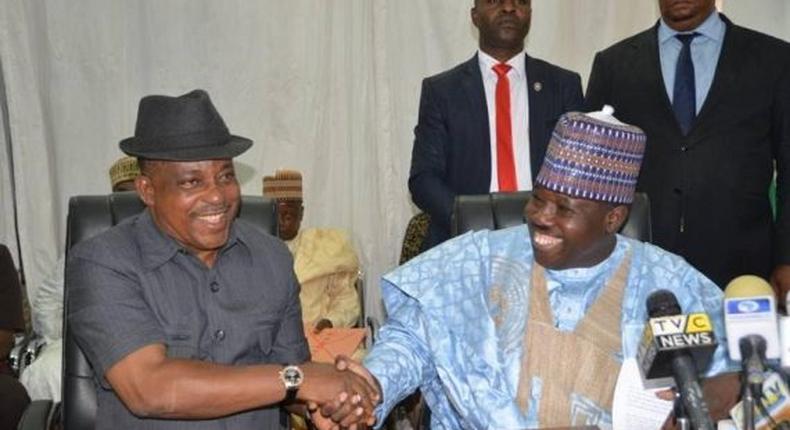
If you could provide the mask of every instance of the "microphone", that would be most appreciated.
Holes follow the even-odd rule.
[[[777,430],[785,430],[790,429],[790,391],[781,374],[774,372],[768,372],[764,385],[763,396],[759,401],[763,403],[765,409],[758,409],[752,413],[751,421],[745,426],[741,424],[745,422],[746,412],[743,399],[739,402],[731,409],[730,414],[735,423],[742,429],[746,428],[753,422],[754,428],[761,429],[771,428]]]
[[[750,357],[744,357],[740,339],[749,338],[745,347],[749,348],[750,356],[763,350],[765,354],[763,359],[780,359],[779,336],[776,309],[776,300],[771,286],[764,280],[759,277],[751,275],[743,275],[732,280],[727,286],[724,292],[725,325],[728,341],[729,357],[735,361],[747,361]],[[759,341],[752,336],[760,336],[765,344],[764,348],[758,348]]]
[[[781,367],[784,369],[790,368],[790,316],[786,315],[781,315],[779,318],[779,334],[781,351],[780,352],[780,359]],[[789,291],[785,298],[785,302],[786,304],[785,309],[790,309],[790,293]]]
[[[674,378],[684,407],[694,429],[713,430],[714,426],[710,416],[708,407],[703,399],[702,391],[697,378],[698,369],[695,362],[700,363],[700,369],[707,368],[717,344],[709,317],[703,313],[683,315],[677,300],[673,293],[667,290],[658,290],[650,295],[647,300],[648,319],[637,353],[637,360],[643,379],[652,379],[670,376]]]
[[[743,425],[745,429],[754,429],[756,418],[754,414],[754,407],[763,395],[763,386],[765,382],[765,362],[767,358],[780,359],[780,349],[775,297],[772,288],[765,280],[753,275],[743,275],[732,280],[725,289],[724,312],[730,359],[742,362],[742,371],[744,384],[742,397],[743,405]]]
[[[647,300],[647,308],[649,319],[645,327],[637,353],[637,358],[643,378],[647,380],[652,380],[662,378],[673,377],[672,366],[672,361],[678,352],[690,353],[699,370],[707,369],[717,345],[711,321],[706,313],[695,313],[687,315],[683,315],[674,294],[667,290],[658,290],[650,295]]]
[[[758,399],[762,394],[762,387],[765,380],[765,366],[764,362],[766,355],[766,341],[761,335],[747,335],[739,339],[739,347],[742,357],[744,358],[742,363],[745,383],[749,385],[753,391],[753,395]]]

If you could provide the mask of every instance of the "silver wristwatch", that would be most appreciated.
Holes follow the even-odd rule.
[[[297,392],[304,380],[304,373],[297,365],[287,365],[280,370],[279,375],[282,382],[286,390],[286,396],[285,401],[291,401],[295,400]]]

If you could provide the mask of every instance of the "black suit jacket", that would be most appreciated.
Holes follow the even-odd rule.
[[[489,193],[491,175],[490,136],[485,92],[477,55],[450,70],[423,80],[418,123],[416,127],[409,182],[409,189],[416,205],[432,217],[424,248],[428,248],[447,239],[455,195]],[[529,132],[531,168],[534,180],[542,163],[551,133],[559,116],[565,112],[580,109],[583,102],[580,75],[526,55],[526,70],[528,89]]]
[[[735,276],[749,273],[767,277],[775,263],[790,263],[790,200],[788,196],[788,168],[790,164],[790,44],[735,25],[722,15],[726,25],[726,33],[712,86],[689,134],[682,136],[666,92],[660,66],[657,32],[658,26],[624,40],[595,55],[585,102],[587,109],[599,109],[604,104],[613,105],[617,119],[640,127],[647,133],[647,147],[638,185],[650,198],[654,242],[663,248],[679,254],[723,288]],[[778,169],[778,187],[779,219],[773,223],[767,194],[774,170],[774,160]]]

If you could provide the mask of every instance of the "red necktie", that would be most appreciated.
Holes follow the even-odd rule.
[[[497,170],[499,191],[517,191],[517,185],[512,138],[510,92],[510,86],[507,74],[511,67],[503,62],[494,66],[493,69],[498,77],[495,93],[496,114],[497,158]]]

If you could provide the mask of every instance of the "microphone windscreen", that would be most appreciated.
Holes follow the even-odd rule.
[[[654,292],[649,295],[646,301],[647,312],[650,318],[654,318],[673,315],[678,315],[682,313],[680,306],[674,294],[668,290],[662,289]]]
[[[743,275],[735,278],[728,284],[724,292],[725,298],[730,298],[749,297],[770,295],[774,294],[773,290],[769,283],[760,277],[753,275]]]

